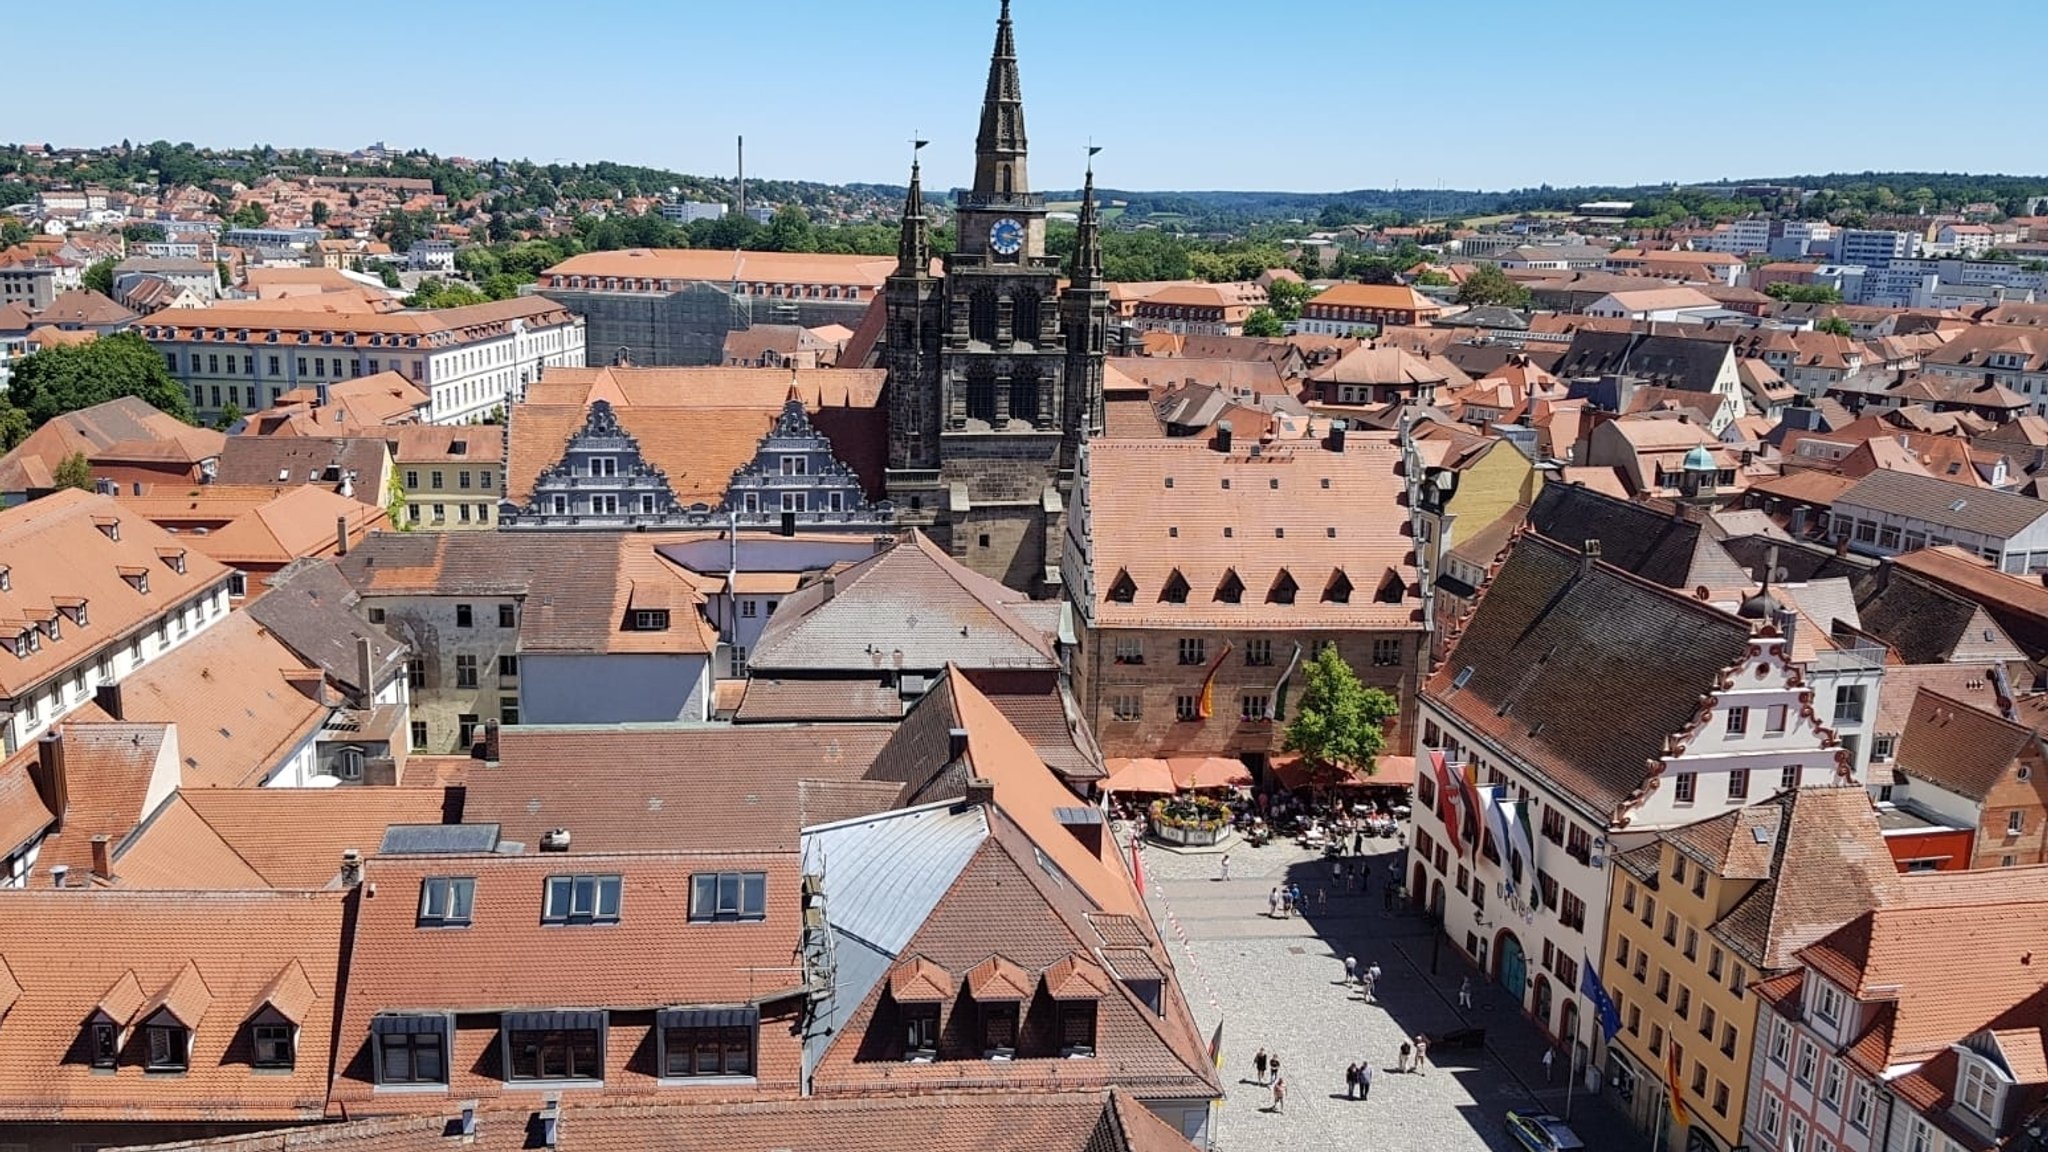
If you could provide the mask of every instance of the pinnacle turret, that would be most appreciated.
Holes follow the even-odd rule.
[[[977,158],[973,195],[983,201],[1023,196],[1029,191],[1025,171],[1026,137],[1013,28],[1008,0],[1002,2],[992,54],[976,146]]]
[[[914,157],[902,218],[899,246],[899,263],[896,275],[921,277],[929,274],[930,262],[929,227],[922,196],[920,166]]]

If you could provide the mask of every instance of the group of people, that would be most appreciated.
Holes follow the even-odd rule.
[[[1273,918],[1287,918],[1299,913],[1305,914],[1305,907],[1303,891],[1298,883],[1288,883],[1274,887],[1269,893],[1268,902],[1269,916]],[[1318,889],[1318,904],[1327,902],[1323,890]]]

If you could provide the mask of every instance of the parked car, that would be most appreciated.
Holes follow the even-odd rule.
[[[1524,1114],[1510,1110],[1506,1116],[1507,1129],[1520,1146],[1532,1152],[1572,1152],[1585,1149],[1586,1145],[1560,1117],[1546,1113]]]

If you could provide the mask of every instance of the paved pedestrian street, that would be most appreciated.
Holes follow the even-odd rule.
[[[1213,1146],[1223,1152],[1340,1150],[1344,1152],[1505,1151],[1517,1147],[1503,1128],[1507,1109],[1565,1111],[1564,1061],[1546,1085],[1541,1033],[1445,943],[1431,978],[1432,933],[1419,916],[1385,911],[1382,890],[1397,850],[1391,840],[1368,844],[1371,879],[1368,894],[1334,890],[1330,862],[1291,844],[1231,845],[1231,879],[1219,880],[1219,854],[1174,852],[1151,844],[1142,850],[1149,899],[1205,1038],[1224,1020],[1222,1080],[1228,1097],[1214,1118]],[[1636,1152],[1649,1146],[1603,1100],[1588,1098],[1581,1082],[1572,1102],[1572,1125],[1595,1152]],[[1485,1050],[1433,1053],[1422,1074],[1395,1072],[1402,1040],[1419,1032],[1434,1036],[1469,1026],[1488,1029]],[[1273,1112],[1270,1089],[1256,1083],[1254,1056],[1261,1047],[1279,1057],[1288,1088],[1284,1112]],[[1302,887],[1307,915],[1277,920],[1267,914],[1269,891],[1289,879]],[[1345,955],[1382,968],[1373,1005],[1343,982]],[[1351,1061],[1369,1061],[1375,1070],[1368,1101],[1347,1100],[1344,1070]],[[1457,988],[1466,977],[1473,979],[1474,1007],[1464,1013],[1457,1008]]]

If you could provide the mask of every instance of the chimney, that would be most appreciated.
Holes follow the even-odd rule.
[[[348,518],[344,515],[336,517],[336,556],[344,557],[348,554],[349,540]]]
[[[822,597],[825,602],[829,602],[836,596],[836,574],[828,573],[822,577]]]
[[[968,751],[968,731],[963,728],[951,728],[949,732],[949,750],[948,763],[958,762],[966,756]]]
[[[1590,539],[1583,542],[1579,569],[1581,577],[1590,575],[1601,556],[1602,550],[1600,541],[1596,539]]]
[[[1229,453],[1232,447],[1233,429],[1230,420],[1222,420],[1217,423],[1214,440],[1214,446],[1217,451],[1223,453]]]
[[[95,691],[95,703],[115,721],[124,721],[122,690],[118,682],[110,682],[99,685]]]
[[[106,834],[96,834],[91,839],[91,875],[95,880],[106,881],[112,878],[110,853],[111,843],[110,836]]]
[[[1345,450],[1345,444],[1348,425],[1345,420],[1334,420],[1331,424],[1325,444],[1330,452],[1342,454]]]
[[[1797,612],[1787,608],[1779,608],[1775,614],[1775,622],[1784,639],[1784,647],[1783,652],[1786,659],[1790,659],[1797,626]]]
[[[995,797],[995,786],[993,781],[976,775],[968,780],[965,787],[964,804],[969,807],[993,805]]]
[[[564,827],[558,827],[545,832],[540,839],[539,850],[545,853],[564,853],[568,851],[572,840],[570,830]]]
[[[796,530],[796,515],[794,511],[784,510],[780,515],[779,534],[784,537],[794,537]]]
[[[67,865],[58,864],[53,866],[49,869],[53,887],[61,889],[65,887],[69,869]]]
[[[38,769],[36,783],[39,796],[54,816],[53,831],[62,831],[68,805],[68,778],[64,743],[61,732],[52,731],[41,737],[38,743]]]
[[[363,875],[363,863],[361,851],[352,847],[342,851],[339,877],[343,887],[356,887],[361,883]]]
[[[356,673],[358,684],[359,706],[366,708],[372,706],[377,690],[375,679],[373,648],[370,639],[365,636],[357,636],[355,645]]]
[[[495,719],[489,719],[484,722],[482,733],[482,759],[488,763],[498,763],[500,759],[500,722]]]

